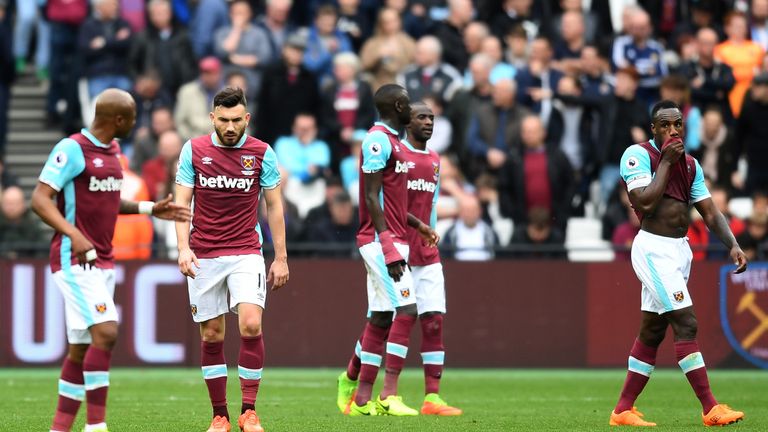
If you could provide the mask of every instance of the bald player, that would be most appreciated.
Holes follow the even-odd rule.
[[[59,382],[59,402],[50,431],[69,432],[83,399],[87,402],[86,432],[104,432],[108,430],[105,420],[110,361],[118,330],[118,316],[113,299],[115,281],[112,239],[118,214],[151,214],[165,220],[190,221],[191,211],[171,202],[170,196],[159,202],[133,202],[120,199],[122,172],[118,158],[120,147],[114,139],[128,136],[135,123],[135,102],[129,94],[121,90],[107,89],[97,97],[94,121],[89,128],[61,140],[53,149],[42,171],[32,197],[32,207],[42,220],[55,230],[50,251],[50,263],[53,278],[64,297],[67,335],[69,346]]]
[[[721,426],[741,420],[744,414],[716,401],[709,385],[705,364],[697,343],[697,322],[687,284],[691,266],[692,254],[686,235],[690,224],[690,207],[694,205],[711,232],[717,235],[729,250],[730,257],[736,266],[735,273],[741,273],[747,269],[747,259],[730,230],[728,222],[714,204],[705,184],[702,169],[698,162],[684,151],[684,121],[679,105],[665,99],[651,108],[653,140],[629,146],[622,156],[620,169],[632,206],[641,222],[641,228],[632,245],[631,258],[633,268],[641,284],[641,307],[642,319],[639,333],[630,352],[627,377],[618,402],[608,421],[612,425],[655,426],[655,423],[646,421],[633,405],[649,379],[656,361],[657,350],[664,338],[668,327],[673,331],[675,352],[678,363],[702,405],[702,421],[707,426]]]

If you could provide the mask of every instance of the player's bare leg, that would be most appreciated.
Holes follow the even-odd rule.
[[[262,375],[264,360],[264,346],[262,334],[262,325],[263,307],[254,304],[240,303],[238,307],[238,319],[241,341],[238,363],[238,371],[242,394],[242,402],[241,413],[237,423],[243,432],[264,432],[255,409],[255,403]]]
[[[439,395],[439,386],[442,375],[445,355],[443,341],[443,314],[439,312],[427,312],[419,316],[422,332],[421,354],[424,368],[425,382],[425,399],[420,412],[425,415],[456,416],[462,414],[462,410],[448,405]]]
[[[683,309],[677,310],[664,314],[673,329],[675,336],[675,352],[678,363],[702,405],[703,412],[702,417],[704,424],[708,426],[734,423],[743,419],[745,413],[731,409],[726,405],[717,403],[711,391],[704,361],[696,340],[697,330],[697,320],[692,306]]]
[[[224,353],[225,321],[224,314],[217,317],[200,323],[201,345],[201,364],[203,376],[209,393],[213,411],[213,419],[207,432],[229,432],[230,428],[226,397],[227,369]]]
[[[64,361],[59,382],[59,394],[58,403],[54,419],[50,430],[53,432],[68,432],[71,428],[81,404],[85,397],[85,390],[83,372],[83,360],[88,349],[89,345],[85,344],[70,344],[68,348],[68,354]]]
[[[386,369],[384,385],[376,404],[379,414],[403,416],[418,415],[417,411],[405,405],[397,394],[397,387],[399,376],[402,370],[407,353],[411,330],[417,318],[417,307],[415,303],[397,308],[395,317],[388,336],[386,350]]]
[[[654,426],[657,424],[642,419],[642,414],[634,406],[635,401],[646,385],[655,366],[657,350],[664,338],[668,324],[667,319],[655,313],[643,311],[641,327],[639,334],[632,347],[628,363],[628,373],[618,402],[611,416],[609,424],[614,425]]]

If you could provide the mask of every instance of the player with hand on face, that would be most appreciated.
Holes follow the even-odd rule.
[[[215,95],[210,116],[215,132],[189,140],[182,149],[176,180],[176,203],[188,208],[194,197],[193,227],[187,222],[176,223],[179,254],[178,263],[180,271],[187,276],[192,318],[200,325],[202,370],[213,409],[213,419],[207,432],[229,432],[231,428],[226,398],[227,365],[224,357],[225,313],[231,311],[238,314],[238,325],[241,337],[238,366],[242,395],[241,413],[237,425],[245,432],[263,432],[256,410],[255,402],[261,379],[264,360],[264,344],[262,334],[262,321],[267,285],[272,283],[272,291],[283,287],[289,279],[279,170],[275,153],[268,144],[245,134],[250,118],[242,89],[226,87]],[[261,249],[263,239],[258,222],[258,203],[264,193],[275,253],[275,257],[267,275]]]
[[[698,162],[684,151],[684,122],[679,106],[670,101],[661,101],[652,108],[652,124],[653,140],[630,146],[623,154],[620,170],[632,205],[641,221],[641,228],[632,245],[631,259],[634,270],[642,285],[641,296],[642,321],[640,331],[630,353],[627,377],[618,403],[610,417],[610,425],[655,426],[652,422],[645,421],[633,405],[649,379],[654,368],[658,347],[663,340],[668,326],[672,326],[676,359],[702,405],[702,421],[708,426],[729,424],[741,420],[744,414],[716,401],[710,388],[704,361],[696,340],[697,322],[687,284],[691,265],[692,253],[686,237],[690,223],[689,209],[692,204],[701,215],[710,231],[717,235],[730,251],[730,257],[736,266],[735,274],[747,269],[747,259],[731,232],[728,222],[714,204],[706,187],[702,170]]]
[[[64,296],[67,336],[69,347],[59,382],[59,400],[51,431],[66,432],[70,430],[83,400],[88,404],[85,432],[107,432],[106,410],[111,354],[118,334],[118,315],[113,299],[115,284],[114,258],[112,243],[118,214],[150,214],[163,219],[189,222],[190,211],[171,202],[171,195],[159,202],[134,202],[121,200],[120,193],[123,176],[119,158],[120,146],[114,139],[127,137],[135,125],[136,107],[132,96],[123,90],[107,89],[96,97],[94,120],[90,127],[61,140],[53,149],[39,177],[39,181],[32,195],[32,208],[46,224],[55,229],[50,252],[50,262],[53,278]]]
[[[362,145],[360,173],[360,226],[357,237],[357,243],[368,273],[367,281],[369,320],[347,370],[339,376],[337,400],[340,410],[349,412],[351,416],[386,415],[406,416],[418,415],[418,411],[406,406],[397,394],[397,382],[406,357],[410,332],[417,318],[417,309],[411,274],[407,264],[409,253],[406,227],[411,226],[433,247],[438,239],[433,230],[408,212],[406,187],[409,171],[414,164],[409,151],[399,137],[411,119],[411,109],[408,93],[400,85],[388,84],[378,89],[373,98],[381,119],[369,131]],[[386,340],[386,375],[383,389],[376,401],[371,401],[373,384],[381,364]]]

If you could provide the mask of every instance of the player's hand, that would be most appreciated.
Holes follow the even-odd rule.
[[[398,261],[388,264],[387,265],[388,274],[395,282],[399,282],[401,278],[405,271],[406,262],[404,260]]]
[[[417,230],[419,234],[425,242],[427,246],[432,247],[436,247],[441,237],[429,226],[421,222]]]
[[[96,258],[88,260],[86,256],[87,252],[95,249],[92,243],[77,229],[70,237],[72,244],[72,251],[76,256],[79,263],[85,270],[86,266],[93,267]]]
[[[193,263],[196,268],[200,269],[200,264],[195,254],[188,247],[179,251],[178,263],[180,272],[186,276],[193,279],[197,276],[193,269]]]
[[[738,274],[744,272],[747,268],[748,260],[745,254],[738,245],[731,248],[730,252],[730,256],[734,263],[737,267],[733,273]]]
[[[662,146],[662,160],[666,161],[672,164],[676,163],[684,153],[684,145],[683,141],[679,138],[671,138],[666,140]]]
[[[272,285],[272,290],[274,291],[279,289],[286,285],[289,279],[289,271],[286,258],[280,259],[275,259],[270,267],[270,269],[267,278],[267,283]]]
[[[160,201],[156,202],[154,206],[153,205],[152,215],[158,218],[168,220],[172,220],[180,222],[187,222],[191,220],[192,214],[189,208],[172,202],[173,197],[169,193],[166,198]]]

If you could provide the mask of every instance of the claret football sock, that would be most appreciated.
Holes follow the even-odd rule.
[[[56,431],[69,431],[75,419],[80,406],[85,397],[85,391],[83,371],[83,365],[72,361],[67,357],[64,361],[59,382],[59,396],[57,409],[52,423],[51,430]]]
[[[213,417],[220,416],[229,419],[226,397],[227,373],[227,368],[223,348],[224,342],[211,342],[201,341],[201,357],[202,373],[208,389],[209,395],[213,409]]]
[[[109,383],[109,372],[111,356],[111,351],[103,350],[91,345],[86,352],[83,363],[83,368],[84,382],[87,406],[87,425],[96,425],[105,422],[107,397]]]
[[[364,334],[363,332],[358,340],[356,344],[354,352],[349,361],[347,369],[347,378],[353,381],[357,380],[359,376],[361,365],[360,354],[361,356],[362,348],[361,341]]]
[[[362,406],[371,400],[372,389],[382,361],[385,340],[387,336],[388,328],[377,327],[369,322],[365,328],[361,344],[361,365],[359,379],[358,390],[355,397],[355,402],[358,406]]]
[[[697,342],[694,340],[681,340],[674,343],[676,358],[680,367],[687,378],[696,395],[701,402],[704,414],[708,413],[717,403],[711,391],[704,361],[699,349]]]
[[[397,386],[399,375],[403,368],[408,349],[409,337],[412,328],[416,320],[416,316],[404,314],[397,314],[390,330],[386,347],[386,368],[384,386],[381,393],[381,398],[384,399],[392,395],[397,395]]]
[[[425,383],[425,394],[439,393],[439,385],[443,370],[445,355],[443,341],[443,314],[435,314],[420,319],[422,334],[421,354],[424,369]]]
[[[253,336],[254,337],[241,336],[241,342],[238,363],[238,370],[242,393],[242,405],[241,414],[250,409],[255,411],[255,403],[261,379],[264,362],[264,348],[263,335]]]
[[[652,347],[644,344],[640,340],[636,339],[631,350],[628,362],[628,371],[624,386],[622,390],[620,398],[614,410],[615,413],[620,413],[624,411],[631,410],[635,401],[646,385],[655,366],[657,351],[657,347]]]

